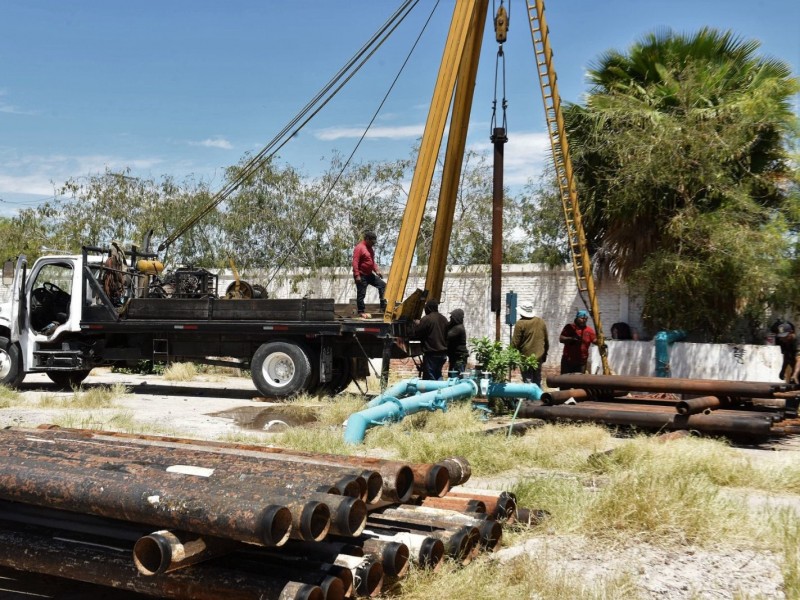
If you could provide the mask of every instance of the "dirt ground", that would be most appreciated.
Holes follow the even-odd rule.
[[[629,598],[682,600],[707,599],[787,599],[782,590],[781,557],[729,547],[705,549],[686,547],[680,551],[666,550],[632,539],[620,547],[603,546],[579,536],[543,534],[518,545],[502,549],[495,557],[500,561],[526,552],[544,567],[571,574],[583,581],[588,591],[604,579],[626,575],[636,582]],[[111,412],[129,411],[137,423],[157,425],[162,432],[167,423],[170,434],[187,437],[210,438],[233,434],[275,431],[297,424],[276,405],[261,398],[249,378],[199,375],[191,382],[170,382],[159,376],[123,374],[97,369],[86,379],[85,387],[122,383],[130,391],[117,401]],[[52,421],[65,410],[35,408],[37,398],[47,395],[69,398],[73,393],[60,391],[44,376],[28,375],[21,390],[31,407],[12,407],[0,410],[0,426],[32,427]],[[787,464],[800,458],[796,444],[788,443],[768,449],[741,449],[751,460],[771,464]],[[743,493],[740,498],[744,510],[756,510],[767,505],[788,506],[800,513],[800,498],[796,496]],[[516,477],[525,477],[525,471],[469,481],[470,487],[498,488],[510,485]],[[88,425],[100,411],[83,409],[78,416]],[[0,598],[17,598],[0,594]]]

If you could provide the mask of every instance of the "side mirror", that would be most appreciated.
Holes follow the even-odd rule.
[[[8,259],[3,265],[2,277],[2,281],[4,285],[8,286],[12,285],[14,277],[15,269],[15,261]]]

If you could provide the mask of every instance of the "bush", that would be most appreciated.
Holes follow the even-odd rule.
[[[537,356],[524,356],[517,349],[510,347],[504,347],[502,343],[498,341],[494,342],[485,336],[481,338],[474,338],[470,340],[470,346],[476,355],[476,359],[482,370],[490,373],[493,381],[499,382],[508,381],[511,373],[515,369],[536,369],[539,365]]]

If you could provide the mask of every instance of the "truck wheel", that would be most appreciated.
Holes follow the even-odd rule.
[[[46,373],[49,378],[53,382],[59,387],[65,389],[71,389],[80,385],[86,378],[89,374],[91,370],[83,370],[79,371],[51,371]]]
[[[25,376],[20,357],[20,350],[17,344],[12,344],[8,338],[0,336],[0,384],[12,387],[16,387],[21,383]]]
[[[308,354],[299,346],[290,342],[269,342],[260,346],[254,355],[251,364],[252,378],[258,390],[265,396],[279,396],[283,397],[306,391],[310,383],[312,370]]]

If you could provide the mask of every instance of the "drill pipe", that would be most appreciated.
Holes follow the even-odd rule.
[[[304,476],[296,472],[297,463],[286,463],[291,472],[284,473],[280,470],[267,471],[263,466],[259,472],[257,465],[251,474],[240,474],[230,477],[216,477],[218,471],[209,469],[200,474],[209,476],[197,478],[213,488],[231,488],[243,493],[248,490],[259,494],[267,488],[287,499],[286,504],[293,513],[295,530],[293,537],[315,540],[323,540],[329,529],[333,532],[343,535],[357,535],[364,523],[366,508],[360,499],[312,491],[316,488],[333,489],[327,486],[317,486],[319,480],[304,486]],[[76,451],[71,452],[72,444],[59,441],[38,440],[30,437],[0,448],[0,456],[13,455],[87,466],[93,465],[96,469],[129,471],[134,468],[148,478],[151,472],[157,477],[166,471],[187,474],[190,479],[197,472],[194,467],[211,464],[202,456],[198,457],[193,465],[181,465],[152,462],[163,458],[149,456],[152,449],[142,448],[138,459],[128,455],[130,451],[126,449],[121,458],[96,455],[82,451],[84,446],[78,441]],[[305,507],[309,500],[316,500],[329,507],[327,511]],[[226,459],[230,462],[230,457],[216,455],[213,460]],[[275,467],[276,463],[272,462],[265,466]],[[98,451],[96,447],[89,445],[92,451]],[[177,460],[188,457],[176,455]],[[160,452],[170,452],[164,449],[156,449]]]
[[[445,553],[465,565],[472,561],[474,552],[480,543],[480,531],[474,526],[449,523],[422,518],[406,518],[380,514],[370,514],[367,527],[371,530],[389,529],[394,530],[401,528],[410,532],[436,538],[444,543]]]
[[[149,473],[147,481],[141,481],[127,473],[71,468],[66,472],[58,470],[56,465],[28,460],[20,461],[0,457],[0,498],[8,500],[113,518],[118,518],[165,528],[176,529],[263,545],[281,545],[288,539],[292,521],[292,512],[274,500],[279,497],[279,492],[261,497],[240,496],[229,490],[210,490],[184,477],[154,476]]]
[[[360,557],[356,557],[345,554],[341,554],[334,560],[334,565],[342,566],[346,567],[352,571],[353,575],[354,588],[358,595],[369,597],[377,596],[381,591],[384,580],[384,574],[381,562],[375,557],[370,556]]]
[[[397,577],[403,576],[407,570],[410,557],[410,550],[407,544],[396,540],[378,538],[373,535],[367,535],[363,533],[359,536],[354,538],[332,537],[326,543],[329,547],[324,551],[339,554],[349,554],[355,556],[374,555],[380,557],[385,574]],[[291,552],[298,552],[298,546],[294,545],[286,549]]]
[[[122,540],[132,543],[152,530],[150,526],[121,520],[71,512],[52,508],[0,500],[0,520],[44,528],[59,529],[79,534],[104,537],[111,539]]]
[[[308,561],[301,564],[274,564],[264,557],[255,558],[236,554],[215,562],[220,566],[241,572],[252,573],[264,576],[290,579],[295,581],[320,587],[324,595],[324,600],[342,600],[353,595],[353,578],[351,570],[341,567],[333,567],[338,569],[335,575],[310,565]]]
[[[797,389],[797,386],[780,383],[760,382],[749,382],[714,380],[604,375],[563,374],[549,377],[547,384],[561,388],[578,388],[671,393],[760,398],[772,398],[774,393]]]
[[[472,499],[482,501],[486,508],[486,514],[496,519],[500,520],[513,521],[517,506],[515,494],[506,491],[502,491],[493,493],[489,490],[473,491],[469,491],[465,490],[450,491],[446,499],[450,497],[462,499]],[[423,506],[427,503],[423,501]]]
[[[481,546],[491,552],[498,550],[502,536],[502,526],[497,521],[479,513],[465,514],[461,512],[421,506],[404,505],[394,508],[383,509],[378,513],[372,513],[377,517],[381,517],[433,525],[442,524],[456,524],[472,526],[478,528]]]
[[[445,547],[443,542],[439,539],[426,535],[377,527],[373,526],[370,530],[365,530],[362,536],[369,537],[383,541],[395,541],[406,545],[409,550],[410,558],[424,568],[428,568],[434,571],[439,569],[445,554]]]
[[[84,543],[53,536],[51,531],[5,523],[0,529],[0,565],[24,571],[53,575],[69,579],[165,598],[205,600],[217,600],[222,597],[231,600],[325,600],[320,587],[290,581],[285,577],[270,577],[221,568],[209,562],[200,569],[179,570],[164,576],[143,577],[138,572],[130,559],[130,545],[112,548],[107,544]]]
[[[117,440],[121,439],[138,442],[144,445],[168,448],[184,448],[189,447],[229,455],[269,459],[273,455],[278,455],[274,459],[308,464],[337,466],[342,468],[353,467],[360,467],[370,475],[368,482],[369,494],[366,501],[371,504],[381,499],[381,490],[386,493],[388,499],[401,502],[408,501],[413,491],[413,474],[407,463],[372,458],[296,451],[288,449],[252,445],[236,444],[160,436],[141,435],[107,431],[98,431],[63,428],[51,425],[41,425],[39,429],[66,432],[83,438]],[[376,474],[383,478],[375,490]]]
[[[175,571],[231,552],[238,546],[237,542],[215,538],[205,538],[192,533],[161,530],[142,537],[134,543],[133,552],[134,563],[141,575],[150,576]]]
[[[439,498],[430,497],[423,499],[421,505],[427,507],[436,508],[459,511],[463,513],[467,512],[487,514],[487,505],[483,500],[472,498],[453,497],[449,493],[445,497]]]
[[[548,405],[557,405],[562,404],[571,398],[578,402],[588,400],[602,400],[611,399],[617,396],[623,395],[627,392],[621,392],[613,390],[603,390],[591,389],[571,388],[573,389],[555,390],[544,392],[541,397],[541,403]]]
[[[460,457],[450,457],[442,460],[437,463],[445,467],[448,471],[450,479],[450,486],[462,485],[468,481],[471,476],[471,467],[466,458]]]
[[[218,479],[233,478],[239,483],[251,479],[258,485],[263,478],[266,485],[273,486],[274,482],[288,483],[292,489],[298,489],[300,482],[307,491],[327,491],[334,488],[343,495],[358,497],[362,496],[367,484],[359,471],[334,466],[320,465],[309,471],[305,464],[272,458],[261,459],[250,456],[237,456],[235,461],[228,456],[218,453],[181,447],[169,449],[116,440],[88,440],[56,430],[40,431],[8,430],[1,433],[0,439],[7,439],[21,452],[26,450],[39,451],[46,455],[57,453],[66,460],[89,461],[94,460],[127,461],[162,469],[180,470],[184,467],[199,467],[209,478]]]
[[[771,419],[760,416],[726,416],[718,414],[706,415],[680,415],[676,413],[628,410],[616,410],[603,407],[587,406],[583,404],[575,406],[541,406],[535,407],[523,406],[518,416],[522,418],[538,418],[546,420],[558,420],[587,421],[615,425],[627,425],[650,429],[691,429],[708,433],[727,434],[743,434],[755,436],[766,436],[770,434]]]
[[[284,574],[293,580],[322,586],[317,582],[328,576],[335,577],[343,583],[345,597],[351,597],[354,592],[353,572],[348,568],[330,563],[326,563],[306,557],[300,557],[285,554],[267,549],[243,545],[242,549],[231,555],[222,559],[224,565],[229,565],[233,568],[240,568],[248,572]]]
[[[285,487],[274,488],[251,481],[215,480],[182,472],[167,472],[124,461],[99,460],[89,457],[81,461],[81,455],[65,454],[48,447],[46,453],[7,446],[0,448],[0,460],[30,462],[41,467],[72,472],[91,469],[93,473],[111,477],[116,474],[128,481],[159,482],[163,489],[168,489],[178,493],[177,486],[192,496],[197,488],[216,497],[223,493],[247,500],[259,500],[284,506],[291,512],[292,528],[289,535],[301,539],[322,540],[331,529],[344,535],[357,534],[363,526],[366,508],[361,499],[315,492],[306,492]],[[165,526],[159,522],[150,524]]]
[[[711,411],[721,407],[723,403],[719,397],[713,396],[702,396],[679,401],[675,406],[677,413],[684,415],[691,415],[703,413],[707,411]]]

